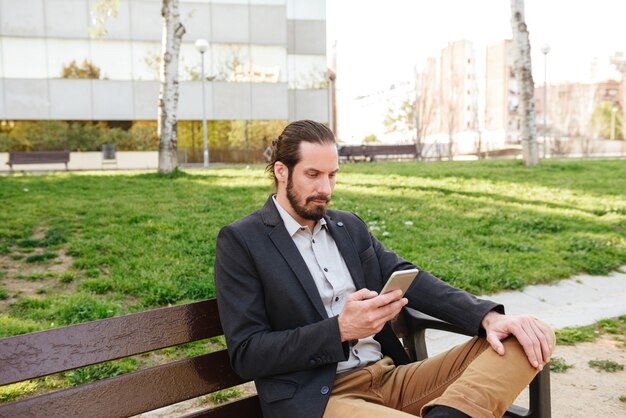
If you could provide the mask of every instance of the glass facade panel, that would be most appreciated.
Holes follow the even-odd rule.
[[[209,78],[217,81],[238,82],[250,82],[250,46],[246,44],[215,44],[211,46],[211,71]]]
[[[319,55],[288,55],[289,88],[294,89],[319,89],[326,88],[327,84],[326,73],[326,57]]]
[[[287,82],[287,53],[284,47],[265,46],[251,45],[251,82],[268,82],[272,83],[283,82]]]
[[[113,41],[108,40],[104,41],[91,41],[91,54],[93,63],[97,65],[101,70],[101,79],[124,80],[128,80],[132,79],[132,75],[131,46],[129,41]]]
[[[131,43],[132,65],[132,78],[135,80],[158,80],[160,58],[161,46],[159,42],[147,42],[135,41]]]
[[[85,40],[53,39],[47,39],[47,46],[48,68],[48,78],[62,78],[64,69],[74,60],[78,68],[82,66],[85,60],[99,68],[101,68],[99,64],[91,60],[90,54],[89,41]]]
[[[2,40],[2,52],[4,76],[8,78],[46,78],[48,73],[47,69],[46,54],[46,41],[42,38],[24,38],[4,37]]]
[[[201,54],[198,52],[193,43],[183,43],[181,46],[179,60],[179,80],[183,81],[194,80],[201,80]],[[205,75],[208,75],[211,67],[210,59],[211,55],[210,50],[203,54],[204,55]]]

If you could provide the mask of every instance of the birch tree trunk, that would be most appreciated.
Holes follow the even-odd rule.
[[[160,86],[158,113],[159,157],[159,173],[171,173],[178,167],[177,152],[177,121],[176,116],[178,104],[179,87],[178,76],[178,66],[180,46],[185,29],[180,20],[178,5],[178,0],[163,0],[161,13],[163,18],[162,55],[159,72]]]
[[[534,102],[534,82],[532,76],[530,47],[529,34],[525,21],[524,6],[524,0],[511,0],[511,20],[514,55],[514,67],[515,77],[518,82],[520,104],[518,113],[520,118],[520,133],[522,144],[522,149],[524,161],[527,166],[537,165],[539,161]]]

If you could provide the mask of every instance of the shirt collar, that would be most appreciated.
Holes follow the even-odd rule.
[[[289,235],[293,237],[303,226],[298,223],[280,204],[277,200],[275,195],[273,195],[272,198],[275,205],[281,217]],[[323,227],[327,228],[327,223],[325,219],[321,218],[317,223],[315,227],[315,233],[319,228]]]

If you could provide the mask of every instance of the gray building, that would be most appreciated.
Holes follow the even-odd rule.
[[[90,38],[88,29],[95,0],[0,0],[0,120],[153,120],[157,119],[158,76],[162,31],[161,0],[121,0],[118,16],[109,18],[106,26],[108,33],[102,40]],[[327,123],[329,117],[326,73],[325,0],[199,0],[180,2],[180,16],[186,30],[181,48],[179,72],[180,88],[178,120],[198,120],[202,118],[201,57],[193,43],[199,38],[207,39],[211,47],[205,54],[206,94],[207,116],[208,120],[292,120],[308,118]],[[68,79],[62,77],[63,69],[73,61],[80,66],[85,60],[100,69],[99,79]]]

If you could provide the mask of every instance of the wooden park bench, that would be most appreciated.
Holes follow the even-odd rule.
[[[216,300],[204,301],[158,309],[38,332],[0,339],[0,385],[21,382],[56,373],[222,335]],[[0,405],[0,417],[127,417],[235,386],[247,382],[232,371],[226,349],[169,363],[26,399]],[[262,418],[258,397],[254,395],[213,408],[191,413],[185,417]],[[550,417],[549,377],[547,367],[531,384],[531,413],[511,416]],[[412,354],[415,359],[425,355],[423,348],[423,330],[410,331],[404,338],[409,349],[418,347],[418,352]],[[415,323],[430,327],[443,324],[417,318]],[[537,393],[533,392],[533,385],[541,387]],[[404,323],[412,320],[407,315]]]
[[[399,145],[344,145],[339,147],[339,157],[344,160],[351,161],[363,160],[368,161],[375,161],[377,157],[383,157],[387,159],[415,159],[417,156],[416,144],[401,144]]]
[[[13,165],[28,164],[40,164],[61,163],[65,163],[65,169],[68,170],[68,163],[70,159],[70,151],[32,151],[30,152],[9,152],[9,160],[7,163],[10,167],[11,172],[13,169]]]

